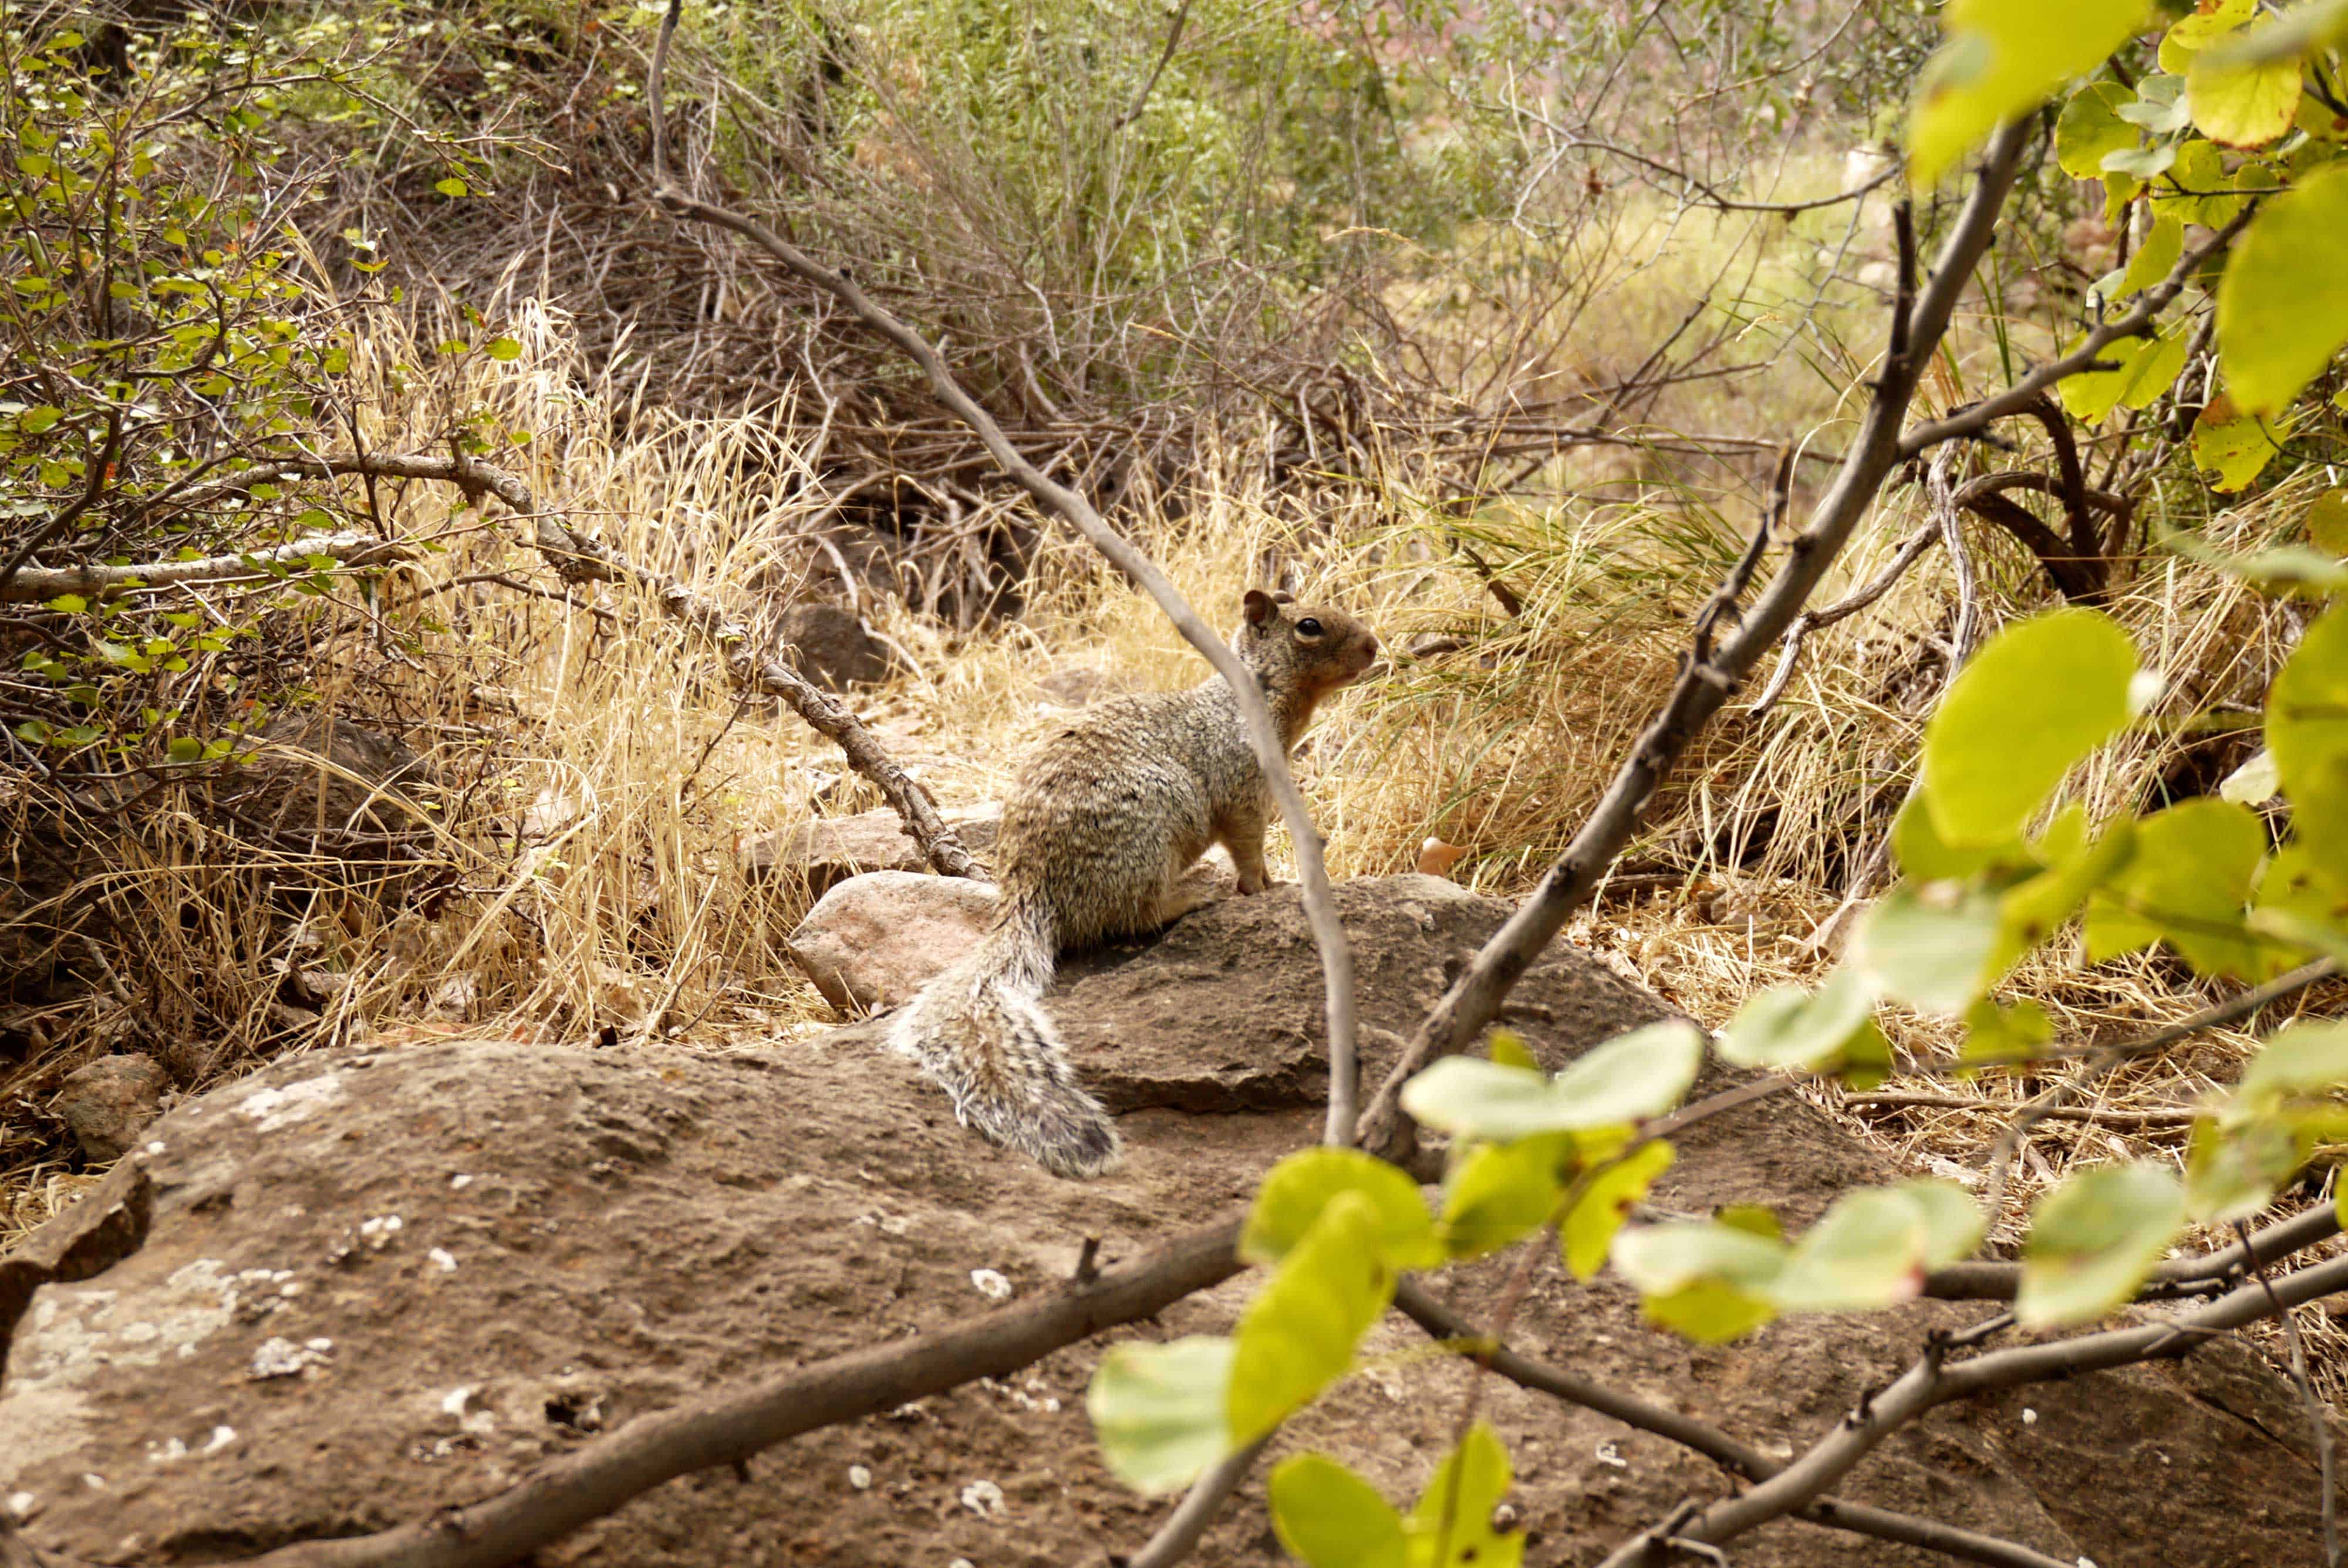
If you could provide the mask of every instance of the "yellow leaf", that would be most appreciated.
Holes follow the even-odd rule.
[[[2234,148],[2258,148],[2278,139],[2291,128],[2301,96],[2301,66],[2296,57],[2235,65],[2203,55],[2195,56],[2188,75],[2187,99],[2194,125],[2213,141]]]
[[[2036,108],[2062,83],[2092,70],[2147,22],[2151,13],[2150,0],[2076,0],[2057,6],[2040,0],[1951,0],[1944,14],[1945,42],[1927,64],[1909,132],[1910,176],[1917,189],[1930,189],[1999,125]]]

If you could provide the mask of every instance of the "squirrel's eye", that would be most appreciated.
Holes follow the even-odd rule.
[[[1303,636],[1310,638],[1323,635],[1323,629],[1316,618],[1306,617],[1296,622],[1298,632]]]

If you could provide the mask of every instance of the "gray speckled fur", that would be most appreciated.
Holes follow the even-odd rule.
[[[1189,691],[1108,702],[1056,731],[1026,759],[1004,809],[997,853],[1000,906],[977,951],[932,981],[892,1023],[888,1040],[949,1092],[960,1121],[994,1143],[1027,1153],[1061,1176],[1096,1175],[1116,1163],[1121,1145],[1104,1109],[1078,1084],[1041,998],[1051,982],[1057,949],[1159,929],[1197,901],[1179,878],[1213,842],[1231,852],[1243,895],[1266,885],[1262,840],[1274,808],[1231,691],[1218,676]],[[1377,652],[1369,629],[1339,610],[1294,606],[1252,591],[1233,649],[1258,680],[1289,750],[1300,739],[1322,697],[1362,674]],[[1317,621],[1318,637],[1300,629]]]

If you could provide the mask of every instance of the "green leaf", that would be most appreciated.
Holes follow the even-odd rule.
[[[1918,189],[1930,189],[1998,125],[2031,111],[2066,79],[2089,72],[2147,22],[2152,9],[2147,0],[2076,0],[2059,8],[2021,0],[1952,0],[1942,14],[1946,41],[1925,66],[1922,89],[1909,128],[1910,179]]]
[[[2302,516],[2302,524],[2312,546],[2334,558],[2348,559],[2348,488],[2333,488],[2318,495]]]
[[[2100,836],[2089,839],[2085,809],[2076,805],[2061,814],[2035,846],[2045,868],[1999,894],[2000,941],[1991,966],[2001,972],[2067,924],[2091,893],[2109,880],[2132,858],[2136,848],[2135,820],[2123,816],[2111,823]]]
[[[2142,136],[2137,128],[2120,118],[2115,111],[2122,105],[2134,101],[2135,95],[2121,84],[2110,81],[2090,81],[2073,92],[2057,121],[2054,146],[2060,167],[2077,179],[2097,178],[2106,154],[2134,149]]]
[[[1500,1065],[1540,1071],[1540,1064],[1519,1036],[1507,1030],[1494,1030],[1490,1035],[1488,1043],[1488,1056],[1490,1061]]]
[[[2245,58],[2217,50],[2205,50],[2195,57],[2188,74],[2188,97],[2194,125],[2214,142],[2239,149],[2262,148],[2291,130],[2301,95],[2301,65],[2295,57]]]
[[[2027,998],[2005,1007],[1985,998],[1969,1007],[1965,1015],[1967,1036],[1960,1052],[1959,1061],[1970,1064],[2004,1064],[2033,1061],[2054,1036],[2053,1021],[2041,1004]]]
[[[1961,879],[1994,867],[2029,865],[2032,860],[2018,832],[2003,844],[1981,848],[1952,846],[1941,839],[1921,784],[1905,800],[1892,825],[1892,845],[1898,864],[1906,875],[1920,881]]]
[[[2322,867],[2335,879],[2348,881],[2348,604],[2331,609],[2309,627],[2270,689],[2265,723],[2266,739],[2285,794],[2292,803],[2294,833]]]
[[[2214,476],[2210,487],[2223,493],[2239,492],[2252,483],[2279,450],[2279,444],[2260,418],[2239,416],[2230,399],[2221,394],[2202,408],[2195,421],[2190,443],[2196,467]]]
[[[452,199],[463,198],[469,193],[469,188],[463,179],[451,176],[436,181],[433,188],[437,192]]]
[[[2164,941],[2203,974],[2258,978],[2266,972],[2274,949],[2246,931],[2243,912],[2267,846],[2266,832],[2255,814],[2239,804],[2206,798],[2183,803],[2144,818],[2137,824],[2136,853],[2110,881],[2089,899],[2085,927],[2085,958],[2091,964]]]
[[[2307,845],[2296,841],[2285,845],[2270,859],[2259,879],[2252,928],[2269,930],[2275,928],[2268,917],[2285,913],[2301,924],[2335,930],[2348,928],[2348,886],[2324,869]]]
[[[1267,1482],[1267,1497],[1274,1530],[1283,1548],[1310,1568],[1406,1568],[1406,1538],[1402,1519],[1371,1484],[1344,1464],[1317,1453],[1306,1452],[1285,1459],[1272,1470]]]
[[[1112,1346],[1102,1357],[1088,1389],[1086,1404],[1106,1461],[1122,1481],[1146,1494],[1160,1494],[1187,1485],[1233,1448],[1225,1409],[1236,1348],[1232,1340],[1219,1337],[1189,1337],[1163,1343],[1130,1342]]]
[[[2145,409],[2170,389],[2183,368],[2189,348],[2183,324],[2177,324],[2158,336],[2121,338],[2105,345],[2097,354],[2097,360],[2114,368],[2076,373],[2058,383],[2055,389],[2067,412],[2084,423],[2094,424],[2118,405]],[[2086,343],[2084,333],[2066,346],[2073,353]]]
[[[1838,968],[1814,995],[1797,986],[1775,986],[1751,998],[1722,1030],[1715,1049],[1723,1059],[1735,1065],[1780,1071],[1829,1071],[1846,1045],[1873,1017],[1874,999],[1860,970],[1846,965]]]
[[[1877,901],[1861,917],[1853,933],[1848,962],[1859,969],[1878,993],[1928,1013],[1959,1016],[1996,979],[2003,924],[1998,897],[1979,888],[1917,887],[1902,884]]]
[[[1357,1149],[1318,1147],[1286,1156],[1262,1181],[1240,1238],[1238,1255],[1251,1264],[1275,1265],[1303,1238],[1331,1200],[1340,1193],[1356,1193],[1370,1202],[1379,1219],[1378,1247],[1391,1265],[1404,1270],[1431,1267],[1444,1260],[1431,1220],[1416,1184],[1400,1169]]]
[[[501,362],[510,362],[519,358],[522,351],[522,345],[511,337],[501,336],[489,341],[482,345],[483,352],[491,359]]]
[[[85,596],[67,592],[46,601],[46,608],[53,611],[65,614],[78,614],[88,610],[88,602]]]
[[[1716,1220],[1627,1227],[1617,1237],[1612,1253],[1614,1265],[1643,1295],[1643,1309],[1649,1319],[1702,1343],[1725,1343],[1771,1321],[1776,1310],[1765,1293],[1789,1255],[1786,1244]]]
[[[2106,296],[2107,302],[2125,299],[2164,280],[2176,265],[2182,252],[2183,224],[2174,217],[2157,218],[2127,266],[2122,279]]]
[[[2299,60],[2314,52],[2348,41],[2348,0],[2312,0],[2254,27],[2212,44],[2211,57],[2230,65],[2246,65],[2281,59]]]
[[[1975,1204],[1953,1184],[1918,1182],[1896,1187],[1862,1189],[1845,1194],[1807,1232],[1762,1293],[1781,1311],[1831,1311],[1880,1307],[1918,1296],[1929,1270],[1969,1255],[1986,1225]]]
[[[2186,1195],[2188,1213],[2199,1223],[2223,1224],[2251,1217],[2262,1211],[2305,1161],[2312,1143],[2283,1121],[2260,1121],[2228,1128],[2206,1119],[2195,1122],[2188,1152]]]
[[[2075,1173],[2037,1204],[2024,1251],[2022,1276],[2014,1310],[2021,1327],[2031,1331],[2092,1321],[2131,1298],[2178,1231],[2184,1220],[2184,1195],[2173,1173],[2147,1163],[2098,1166]]]
[[[2236,1106],[2258,1114],[2274,1114],[2286,1111],[2292,1099],[2326,1092],[2348,1083],[2348,1022],[2309,1020],[2291,1023],[2269,1040],[2245,1068],[2232,1101]]]
[[[1438,1235],[1447,1255],[1454,1259],[1481,1256],[1514,1245],[1548,1225],[1564,1196],[1566,1177],[1578,1163],[1576,1143],[1571,1133],[1553,1133],[1501,1143],[1478,1143],[1468,1149],[1447,1175]]]
[[[2232,220],[2243,204],[2241,197],[2224,193],[2235,190],[2239,182],[2226,171],[2219,149],[2207,139],[2196,138],[2178,144],[2172,164],[2161,184],[2151,195],[2150,205],[2155,213],[2188,223],[2219,228]]]
[[[54,405],[42,405],[27,408],[16,415],[16,424],[19,430],[26,435],[36,435],[44,433],[55,426],[63,416],[63,410]]]
[[[1670,1143],[1658,1140],[1644,1144],[1591,1178],[1581,1189],[1561,1222],[1561,1251],[1567,1266],[1576,1278],[1586,1282],[1595,1276],[1603,1266],[1614,1238],[1637,1204],[1643,1201],[1653,1182],[1672,1164],[1675,1153]]]
[[[2201,49],[2241,27],[2255,13],[2255,0],[2212,0],[2207,5],[2197,4],[2193,9],[2175,22],[2164,34],[2157,56],[2160,68],[2173,78],[2186,76]]]
[[[2249,413],[2272,415],[2290,403],[2325,368],[2348,335],[2348,269],[2337,264],[2338,236],[2348,231],[2348,164],[2333,163],[2302,179],[2291,190],[2271,199],[2237,241],[2217,292],[2217,327],[2220,363],[2232,399]]]
[[[1987,1220],[1979,1204],[1958,1184],[1937,1179],[1916,1179],[1896,1184],[1891,1190],[1905,1194],[1919,1204],[1924,1213],[1927,1235],[1923,1262],[1927,1269],[1943,1268],[1971,1256],[1986,1234]]]
[[[1233,1446],[1252,1442],[1307,1404],[1349,1368],[1356,1342],[1391,1302],[1396,1276],[1379,1250],[1382,1220],[1377,1205],[1356,1190],[1337,1193],[1244,1312],[1238,1327],[1224,1408]]]
[[[1961,847],[1987,847],[2010,842],[2076,762],[2119,733],[2131,717],[2130,685],[2138,666],[2134,645],[2116,622],[2097,610],[2065,609],[2034,617],[2005,628],[1975,653],[1927,726],[1924,751],[1925,797],[1941,842]]]
[[[179,736],[170,740],[167,749],[169,758],[172,763],[191,764],[203,760],[204,743],[199,737]]]
[[[1521,1561],[1525,1540],[1520,1532],[1498,1533],[1491,1527],[1492,1513],[1506,1495],[1512,1476],[1506,1448],[1489,1424],[1478,1419],[1438,1467],[1417,1501],[1407,1523],[1414,1546],[1412,1568],[1515,1568]]]
[[[1526,1069],[1462,1057],[1446,1058],[1419,1073],[1402,1089],[1402,1107],[1422,1124],[1456,1136],[1506,1141],[1543,1133],[1625,1124],[1663,1113],[1677,1104],[1701,1067],[1705,1037],[1693,1023],[1673,1019],[1647,1026],[1591,1050],[1551,1081]]]

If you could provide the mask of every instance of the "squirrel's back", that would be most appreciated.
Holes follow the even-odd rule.
[[[1104,1111],[1077,1083],[1040,996],[1049,986],[1057,949],[1156,929],[1196,902],[1182,876],[1212,842],[1230,849],[1245,895],[1266,885],[1262,845],[1272,802],[1232,692],[1217,677],[1188,692],[1124,699],[1085,712],[1046,738],[1026,760],[1006,801],[997,850],[1000,903],[977,951],[933,980],[893,1023],[889,1040],[950,1092],[959,1119],[992,1141],[1027,1153],[1061,1175],[1092,1175],[1115,1162],[1119,1143]],[[1366,626],[1339,610],[1300,607],[1251,589],[1234,650],[1255,677],[1291,751],[1323,696],[1358,677],[1376,658],[1377,641]]]

